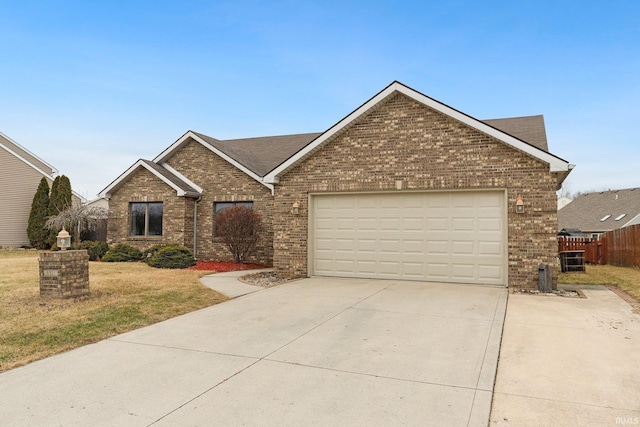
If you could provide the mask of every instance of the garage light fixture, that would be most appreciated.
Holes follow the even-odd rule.
[[[520,213],[518,214],[524,213],[524,204],[523,200],[521,196],[518,196],[516,202],[516,213]]]
[[[293,203],[291,213],[295,215],[298,215],[299,213],[300,201],[297,200]]]

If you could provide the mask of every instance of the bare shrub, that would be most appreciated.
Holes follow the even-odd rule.
[[[236,263],[244,263],[252,256],[256,249],[257,243],[264,228],[261,215],[251,208],[243,206],[234,206],[223,210],[218,213],[215,218],[216,235],[221,238],[233,256]]]

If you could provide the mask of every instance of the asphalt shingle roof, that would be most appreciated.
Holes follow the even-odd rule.
[[[599,192],[588,193],[579,196],[570,203],[558,211],[558,229],[569,228],[576,228],[588,233],[609,231],[620,228],[626,225],[640,214],[640,188],[633,188],[629,189],[613,190]],[[609,218],[602,221],[608,214]],[[616,221],[615,220],[624,214],[625,215]]]
[[[536,115],[534,116],[528,116],[509,118],[504,118],[483,120],[484,123],[494,127],[506,133],[530,144],[544,151],[548,152],[548,146],[543,115]]]
[[[166,179],[185,192],[189,196],[199,196],[200,194],[198,190],[194,188],[179,177],[165,168],[151,161],[143,159],[139,159],[143,162]]]
[[[196,132],[192,132],[207,142],[258,175],[262,177],[279,165],[296,152],[318,137],[322,133],[312,133],[276,136],[260,137],[226,140],[219,140]]]
[[[192,132],[214,147],[246,167],[260,177],[264,176],[323,133],[310,133],[225,140],[221,140],[193,131]],[[544,125],[543,115],[532,116],[484,120],[483,122],[543,150],[548,151],[546,135]]]

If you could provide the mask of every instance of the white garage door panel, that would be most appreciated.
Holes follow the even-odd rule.
[[[313,197],[311,254],[311,274],[344,277],[383,278],[506,285],[506,228],[503,191],[468,191],[470,192],[321,195]]]

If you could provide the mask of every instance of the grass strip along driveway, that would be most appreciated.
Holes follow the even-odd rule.
[[[226,297],[202,285],[198,279],[209,272],[203,271],[156,269],[142,263],[111,263],[89,262],[90,296],[60,300],[39,297],[39,276],[38,251],[0,250],[0,372],[84,345],[96,342],[121,333],[135,329],[225,301]]]
[[[560,273],[558,282],[560,287],[564,284],[591,285],[611,285],[620,289],[632,297],[640,303],[640,268],[632,267],[620,267],[609,265],[587,265],[585,274],[581,272],[569,273]]]

